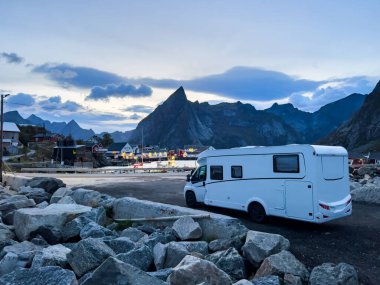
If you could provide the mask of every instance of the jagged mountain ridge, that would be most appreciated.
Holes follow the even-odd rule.
[[[69,123],[63,122],[51,122],[47,120],[43,120],[43,119],[33,114],[29,116],[29,117],[25,119],[16,111],[12,111],[4,113],[4,121],[16,123],[16,124],[33,125],[45,127],[49,132],[65,135],[65,136],[70,135],[75,139],[80,139],[85,140],[91,137],[95,134],[93,130],[88,130],[81,128],[73,119]]]
[[[336,145],[341,145],[350,150],[359,149],[363,151],[378,150],[380,146],[380,80],[374,89],[367,97],[360,109],[346,122],[322,140],[320,143]]]
[[[206,103],[192,102],[188,101],[184,90],[181,86],[162,104],[154,111],[140,122],[131,136],[131,142],[138,143],[141,139],[142,128],[144,132],[144,141],[148,144],[166,145],[172,147],[182,147],[186,144],[211,145],[218,148],[251,145],[278,145],[292,143],[310,143],[324,136],[346,120],[359,108],[366,95],[354,94],[325,106],[313,114],[299,110],[290,104],[279,105],[275,103],[271,108],[264,110],[256,110],[251,104],[233,103],[221,103],[213,106]],[[338,116],[336,108],[342,104],[348,105],[351,112],[341,112]]]

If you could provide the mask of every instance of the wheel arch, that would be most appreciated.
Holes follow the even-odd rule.
[[[269,215],[268,210],[268,208],[266,204],[262,199],[256,197],[252,197],[254,198],[249,199],[247,203],[246,204],[246,208],[245,206],[246,212],[249,212],[249,208],[252,204],[256,203],[261,204],[262,207],[264,208],[266,215]]]

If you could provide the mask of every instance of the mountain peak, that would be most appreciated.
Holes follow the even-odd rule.
[[[169,96],[168,100],[175,98],[176,100],[187,101],[187,99],[184,88],[181,85],[174,93]]]
[[[380,80],[376,85],[373,91],[371,92],[374,93],[379,93],[380,95]]]

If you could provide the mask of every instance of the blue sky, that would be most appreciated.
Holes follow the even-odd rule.
[[[179,86],[183,85],[190,101],[207,101],[211,103],[240,101],[250,103],[259,109],[268,107],[275,102],[284,103],[290,102],[304,111],[314,111],[326,104],[355,92],[368,93],[380,78],[380,21],[378,17],[380,1],[323,0],[319,1],[219,1],[53,1],[6,1],[0,0],[0,92],[11,93],[5,108],[11,110],[17,109],[23,115],[34,113],[46,119],[58,121],[77,120],[81,126],[99,131],[126,130],[133,128],[140,120],[165,99]]]

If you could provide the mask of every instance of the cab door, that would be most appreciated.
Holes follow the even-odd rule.
[[[198,202],[203,202],[204,200],[206,188],[205,187],[205,183],[207,175],[207,166],[205,165],[201,166],[200,166],[195,172],[191,178],[191,182]]]

